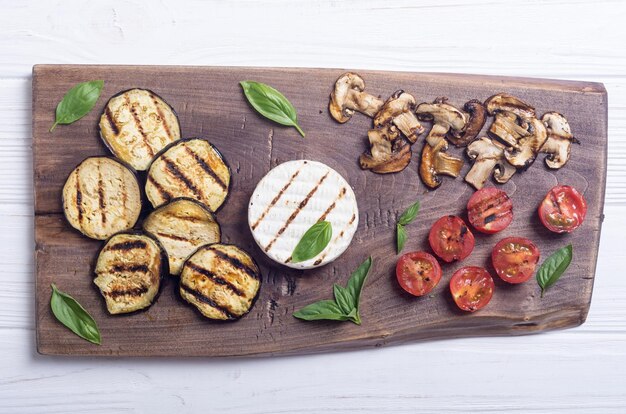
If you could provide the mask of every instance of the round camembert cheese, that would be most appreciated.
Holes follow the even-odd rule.
[[[249,202],[248,220],[251,231],[257,244],[270,258],[279,263],[293,268],[304,269],[318,267],[333,261],[347,249],[358,226],[358,208],[353,190],[344,178],[334,170],[323,163],[306,160],[296,160],[280,164],[265,175],[258,184]],[[291,254],[307,229],[319,221],[329,221],[332,226],[332,238],[326,248],[314,258],[293,264]]]

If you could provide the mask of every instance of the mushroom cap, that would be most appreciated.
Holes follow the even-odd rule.
[[[448,138],[456,147],[466,146],[476,138],[482,129],[486,121],[487,110],[481,101],[474,99],[465,103],[463,110],[469,114],[465,128],[459,133],[455,133],[449,134]]]
[[[432,120],[433,124],[441,125],[458,132],[462,131],[466,127],[467,121],[465,114],[452,105],[445,103],[445,99],[439,98],[433,103],[422,103],[415,109],[419,119],[428,120]]]
[[[485,106],[489,114],[493,115],[498,112],[510,112],[522,118],[530,118],[535,117],[535,108],[515,97],[504,93],[500,93],[492,96],[485,101]]]
[[[549,136],[554,136],[565,139],[572,140],[573,136],[570,126],[567,119],[561,114],[556,112],[547,112],[542,116],[542,120],[547,130]]]
[[[528,168],[533,162],[547,139],[547,132],[546,128],[542,122],[535,118],[533,118],[528,121],[528,131],[530,135],[523,137],[518,140],[518,148],[506,148],[504,151],[505,158],[509,163],[518,168]]]
[[[556,112],[548,112],[542,116],[543,123],[546,127],[548,137],[541,149],[541,152],[550,154],[545,159],[546,165],[552,169],[558,169],[564,166],[569,159],[571,147],[571,142],[578,142],[573,136],[571,132],[570,126],[566,118],[562,115]]]
[[[355,111],[355,109],[351,108],[346,105],[349,101],[351,91],[363,92],[365,88],[365,82],[358,74],[351,72],[346,72],[337,79],[335,86],[330,96],[329,111],[332,117],[337,121],[341,123],[345,123],[351,118]]]

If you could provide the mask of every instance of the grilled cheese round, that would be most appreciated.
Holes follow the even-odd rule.
[[[151,91],[142,89],[130,89],[112,97],[107,104],[99,122],[100,133],[103,140],[116,157],[127,163],[137,170],[142,171],[147,169],[155,154],[172,142],[179,140],[181,136],[179,123],[176,115],[172,108],[161,98]]]
[[[88,237],[103,240],[118,232],[132,228],[138,220],[141,209],[141,195],[136,176],[131,170],[119,162],[109,157],[90,157],[79,164],[70,174],[63,188],[62,195],[63,208],[66,219],[72,226]]]
[[[221,237],[220,228],[212,213],[205,207],[196,201],[188,199],[176,199],[152,212],[143,222],[143,229],[157,238],[166,251],[168,256],[170,274],[177,275],[181,272],[184,260],[201,246],[219,242]]]
[[[149,168],[146,186],[146,195],[153,206],[158,207],[174,198],[183,197],[191,198],[205,205],[214,212],[222,205],[228,194],[231,176],[230,171],[221,154],[211,143],[204,139],[198,138],[192,138],[179,141],[164,150],[161,154],[156,157]]]
[[[261,283],[261,274],[259,268],[249,254],[235,246],[223,244],[214,244],[199,248],[184,264],[180,277],[180,293],[183,299],[197,308],[206,318],[220,320],[232,320],[237,319],[248,313],[257,297]]]
[[[353,190],[343,177],[333,169],[319,162],[304,160],[296,160],[283,163],[274,168],[261,179],[251,197],[248,210],[248,223],[256,243],[269,257],[278,263],[294,268],[305,269],[321,266],[334,260],[342,254],[348,247],[358,226],[358,208]],[[321,221],[331,222],[332,234],[330,242],[322,252],[312,259],[293,264],[291,254],[305,232],[316,223]]]
[[[162,271],[166,266],[167,259],[157,241],[148,235],[143,234],[119,233],[110,238],[99,253],[95,269],[96,277],[94,281],[105,299],[108,312],[112,314],[117,314],[133,312],[150,306],[154,300],[159,290]]]

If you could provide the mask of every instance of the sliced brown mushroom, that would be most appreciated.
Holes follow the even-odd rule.
[[[455,134],[459,134],[465,129],[467,122],[466,115],[455,107],[447,103],[447,98],[438,98],[432,103],[422,103],[416,108],[416,112],[418,119],[432,121],[433,125],[425,141],[432,147],[436,146],[440,141],[448,136]]]
[[[521,138],[529,135],[528,131],[520,125],[520,118],[514,114],[509,112],[504,112],[495,114],[495,118],[488,132],[490,136],[502,142],[504,144],[516,148],[518,147],[518,142]]]
[[[485,123],[487,114],[486,108],[481,101],[474,99],[465,103],[463,110],[469,114],[469,118],[466,123],[465,128],[459,133],[453,133],[448,136],[448,138],[455,146],[459,147],[466,146],[476,138],[482,129]]]
[[[405,141],[399,137],[397,129],[384,127],[379,129],[373,129],[368,132],[368,137],[371,149],[360,156],[359,162],[362,169],[369,169],[376,173],[384,174],[402,171],[409,164],[412,153],[410,145]]]
[[[572,134],[568,121],[562,114],[555,112],[548,112],[543,115],[542,119],[547,131],[548,137],[540,151],[549,154],[545,159],[546,165],[552,169],[558,169],[564,166],[568,160],[570,155],[571,143],[580,143]]]
[[[519,139],[517,143],[517,148],[511,147],[505,149],[504,154],[507,161],[515,167],[524,169],[529,167],[534,161],[540,150],[544,144],[547,138],[547,133],[546,128],[542,122],[535,118],[533,118],[528,121],[528,135]]]
[[[531,106],[517,98],[507,94],[501,93],[492,96],[486,100],[485,105],[487,110],[490,115],[494,115],[498,112],[510,112],[521,118],[526,119],[535,117],[535,109]]]
[[[402,90],[398,90],[386,101],[380,110],[374,117],[374,128],[381,128],[387,126],[392,126],[398,129],[411,143],[415,143],[417,139],[424,129],[417,118],[414,112],[416,102],[414,97]]]
[[[329,111],[332,117],[337,121],[341,123],[345,123],[351,118],[355,111],[360,112],[370,117],[374,117],[383,105],[383,101],[377,97],[364,92],[365,88],[365,82],[357,73],[347,72],[340,76],[337,80],[330,96]]]
[[[425,185],[433,189],[439,187],[442,181],[440,175],[442,174],[454,177],[458,176],[463,165],[463,160],[449,155],[444,152],[448,149],[448,144],[445,139],[441,139],[435,146],[431,146],[428,142],[425,141],[421,156],[421,161],[419,169],[420,176]]]
[[[465,181],[471,184],[474,188],[478,189],[482,188],[493,171],[493,175],[495,180],[500,183],[506,183],[516,171],[515,167],[508,163],[504,157],[505,146],[500,143],[486,137],[482,137],[469,144],[466,151],[469,157],[474,160],[474,164],[465,177]]]

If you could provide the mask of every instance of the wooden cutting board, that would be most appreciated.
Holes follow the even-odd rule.
[[[582,146],[574,146],[568,166],[552,172],[540,161],[502,187],[513,199],[515,218],[511,226],[496,236],[476,234],[476,246],[472,255],[461,263],[443,264],[443,280],[430,295],[418,299],[405,293],[395,281],[395,226],[397,215],[418,198],[423,206],[416,221],[407,228],[409,236],[405,251],[428,250],[427,235],[431,224],[442,215],[455,214],[465,218],[465,205],[474,190],[461,179],[447,179],[437,191],[427,191],[418,176],[417,169],[423,138],[414,148],[413,161],[402,173],[380,176],[360,169],[356,159],[366,147],[366,134],[372,120],[358,114],[344,126],[331,119],[327,110],[329,92],[343,69],[321,69],[46,65],[33,68],[33,140],[35,205],[37,350],[43,354],[138,356],[246,356],[308,353],[440,338],[491,335],[516,335],[576,326],[584,322],[590,306],[601,227],[606,175],[607,137],[607,93],[600,83],[445,74],[360,71],[370,93],[386,98],[397,89],[404,89],[422,103],[444,95],[457,107],[473,97],[482,100],[498,92],[510,93],[535,106],[539,115],[551,110],[565,114]],[[166,279],[157,302],[145,312],[124,316],[110,316],[92,280],[95,257],[102,243],[82,236],[66,223],[61,209],[61,190],[68,173],[87,156],[109,154],[98,136],[97,122],[107,99],[115,93],[133,87],[152,89],[167,101],[179,114],[183,137],[206,137],[222,151],[233,172],[232,194],[217,216],[226,242],[235,243],[252,253],[263,269],[263,283],[257,304],[244,319],[230,324],[207,321],[178,297],[176,278]],[[258,181],[271,168],[285,161],[304,158],[324,162],[342,174],[352,185],[359,204],[360,224],[351,246],[336,262],[311,271],[298,271],[272,264],[255,245],[247,225],[247,202]],[[483,265],[494,275],[489,252],[499,239],[513,235],[528,237],[541,249],[542,260],[566,243],[574,243],[574,258],[571,266],[555,286],[542,299],[535,280],[514,287],[495,278],[496,290],[488,307],[471,315],[458,311],[449,293],[448,282],[452,273],[462,265]],[[370,254],[375,261],[361,297],[362,327],[348,322],[304,322],[292,317],[292,312],[312,302],[332,297],[332,283],[345,284],[351,272]],[[584,225],[571,235],[557,235],[546,230],[539,221],[535,210],[547,191],[557,183],[575,186],[586,198],[589,208]],[[307,134],[303,140],[293,128],[281,127],[259,116],[246,102],[238,82],[247,79],[268,83],[283,92],[297,108],[300,124]],[[49,307],[52,281],[76,298],[97,319],[102,335],[102,346],[93,345],[75,336],[54,319]],[[93,111],[77,122],[50,132],[56,104],[70,87],[81,81],[105,79],[104,91]],[[453,148],[451,152],[460,155],[462,150]],[[469,170],[467,161],[461,176]]]

